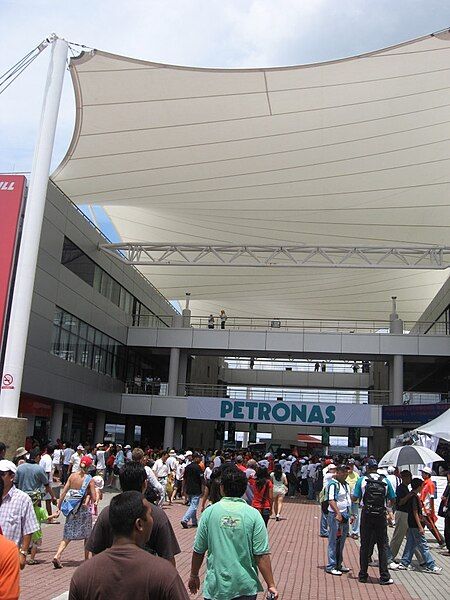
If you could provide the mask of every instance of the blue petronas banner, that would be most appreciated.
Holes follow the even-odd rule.
[[[190,397],[185,399],[187,403],[186,407],[187,417],[192,419],[254,423],[295,424],[318,426],[376,427],[381,425],[381,407],[374,405],[351,403],[321,403],[286,401],[255,401],[247,400],[195,397]]]

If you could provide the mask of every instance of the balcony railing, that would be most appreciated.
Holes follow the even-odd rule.
[[[238,386],[217,385],[190,383],[177,385],[177,396],[191,396],[216,397],[243,400],[297,402],[336,403],[353,403],[385,405],[390,405],[390,392],[386,390],[313,390],[274,388],[265,388]],[[127,382],[125,389],[125,394],[139,394],[153,396],[168,396],[168,383],[164,382]],[[443,393],[403,392],[403,405],[434,404],[449,401],[449,393]]]
[[[355,334],[372,333],[389,334],[389,320],[362,320],[304,319],[264,318],[231,316],[226,319],[225,329],[231,330],[262,331],[270,330],[277,331],[307,332],[318,333],[340,333]],[[414,326],[416,335],[446,335],[450,334],[448,324],[444,322],[421,322],[419,327],[417,323],[404,321],[404,332],[408,333]],[[139,327],[157,328],[169,326],[175,326],[180,317],[163,315],[165,323],[163,326],[158,315],[148,314],[134,315],[133,322],[134,326]],[[220,318],[215,316],[213,324],[208,316],[193,316],[189,323],[185,322],[185,326],[194,328],[207,329],[213,331],[221,328]]]

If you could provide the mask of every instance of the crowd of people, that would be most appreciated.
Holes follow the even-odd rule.
[[[12,461],[4,459],[5,447],[0,442],[0,556],[0,574],[10,587],[10,598],[18,597],[19,569],[36,564],[43,541],[42,522],[52,523],[62,515],[65,519],[63,536],[52,561],[55,569],[64,568],[63,552],[71,540],[84,540],[84,562],[75,572],[70,587],[70,600],[93,597],[132,597],[124,571],[133,576],[133,597],[187,599],[187,591],[176,569],[175,556],[181,552],[176,534],[163,508],[176,500],[187,505],[179,526],[183,529],[196,528],[189,580],[185,583],[192,594],[200,589],[199,573],[204,557],[208,556],[203,594],[207,600],[255,599],[261,588],[258,572],[266,583],[268,597],[276,599],[278,595],[272,571],[267,526],[272,515],[276,523],[283,520],[283,498],[303,495],[306,500],[320,503],[320,536],[328,539],[327,573],[338,577],[349,571],[342,560],[347,536],[361,539],[359,581],[367,583],[369,566],[376,545],[381,585],[393,584],[389,571],[409,569],[415,553],[424,572],[439,573],[424,534],[427,527],[441,546],[446,545],[450,557],[450,475],[438,512],[445,517],[445,541],[436,527],[435,491],[430,468],[424,467],[419,478],[395,468],[380,470],[374,456],[359,461],[353,458],[303,456],[266,453],[186,450],[182,452],[99,442],[95,447],[58,442],[55,447],[18,448]],[[109,505],[99,512],[98,505],[106,488],[116,492]],[[53,482],[61,483],[60,495],[55,496]],[[390,542],[387,532],[388,525],[394,528]],[[406,544],[399,560],[399,550],[406,536]]]

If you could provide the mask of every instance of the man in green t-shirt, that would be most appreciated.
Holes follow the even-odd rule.
[[[260,513],[245,502],[242,498],[247,488],[247,480],[245,474],[237,469],[228,469],[221,476],[221,489],[222,499],[205,510],[202,515],[195,539],[190,576],[188,584],[191,593],[196,594],[200,588],[199,571],[207,551],[207,567],[203,590],[204,600],[237,600],[241,598],[248,600],[256,600],[258,592],[263,590],[258,577],[258,568],[275,600],[279,597],[275,586],[271,564],[267,530]]]

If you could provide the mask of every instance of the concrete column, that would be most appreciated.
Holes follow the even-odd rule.
[[[183,350],[184,351],[180,351],[179,365],[178,374],[178,384],[180,384],[180,389],[177,395],[181,394],[182,385],[186,384],[187,369],[187,365],[188,359],[187,352]]]
[[[106,422],[106,413],[103,411],[97,411],[96,416],[94,439],[95,444],[99,443],[103,443],[104,439]]]
[[[394,355],[389,364],[390,403],[396,405],[401,405],[403,402],[403,355]],[[397,313],[396,301],[396,297],[392,297],[392,311],[390,315],[390,334],[403,335],[403,322],[399,317]]]
[[[174,428],[174,439],[173,446],[178,450],[179,450],[184,447],[183,446],[183,435],[182,437],[183,422],[181,418],[177,418],[175,419]]]
[[[190,327],[191,319],[191,312],[189,308],[186,308],[182,310],[182,327],[186,327],[186,328]]]
[[[53,443],[56,443],[56,439],[61,439],[62,435],[62,428],[64,408],[64,403],[60,402],[54,402],[52,415],[51,419],[50,438]]]
[[[169,449],[173,447],[174,443],[174,439],[175,419],[174,417],[166,417],[165,420],[164,433],[163,448],[165,449],[169,448]]]
[[[72,441],[72,433],[73,413],[73,409],[71,408],[66,408],[64,412],[66,412],[68,416],[67,421],[67,440],[62,440],[65,441]]]
[[[180,354],[180,348],[171,348],[170,355],[169,371],[168,384],[168,396],[174,396],[178,395],[178,380],[179,376]]]

